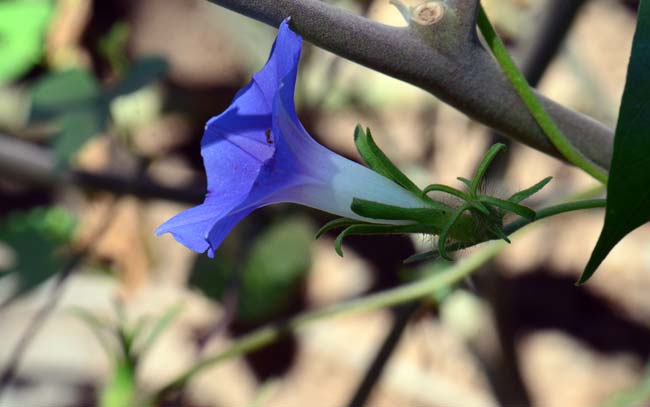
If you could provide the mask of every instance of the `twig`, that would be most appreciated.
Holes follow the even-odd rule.
[[[48,299],[31,320],[18,342],[11,353],[11,357],[7,363],[0,378],[0,400],[8,386],[13,382],[19,366],[26,351],[44,324],[56,307],[63,293],[64,284],[73,269],[82,257],[76,255],[66,266],[66,268],[58,275],[49,295]]]
[[[580,10],[587,0],[553,0],[546,8],[548,10],[541,23],[531,47],[527,50],[525,56],[522,61],[521,69],[530,85],[536,87],[547,68],[557,54],[576,18]]]
[[[421,301],[418,300],[398,307],[395,313],[392,327],[383,341],[372,362],[367,369],[363,378],[350,401],[347,405],[351,407],[359,407],[365,405],[373,389],[380,378],[386,365],[389,361],[397,346],[407,326],[410,319],[422,305]]]
[[[201,203],[204,198],[205,186],[203,182],[194,182],[184,188],[174,188],[161,185],[140,172],[131,176],[123,176],[70,169],[57,171],[53,154],[47,149],[15,138],[0,134],[0,173],[2,178],[26,182],[49,187],[64,186],[70,184],[85,188],[94,188],[108,191],[118,195],[131,195],[143,198],[154,198],[194,204]]]
[[[197,345],[197,354],[200,356],[203,352],[207,344],[211,339],[225,331],[236,318],[240,302],[241,286],[241,274],[240,270],[237,270],[232,273],[229,283],[224,294],[222,303],[223,315],[210,326],[206,333],[199,338]]]

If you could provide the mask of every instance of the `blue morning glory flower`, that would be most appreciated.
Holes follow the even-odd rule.
[[[361,217],[350,209],[353,197],[408,208],[425,206],[420,199],[394,182],[371,170],[345,158],[317,143],[304,129],[297,116],[294,103],[294,89],[303,38],[291,31],[286,20],[282,24],[266,65],[254,75],[252,81],[236,95],[233,102],[224,112],[208,121],[205,128],[201,150],[207,174],[208,190],[204,203],[180,213],[157,228],[157,235],[169,232],[178,242],[199,253],[207,252],[211,257],[233,227],[254,210],[266,205],[283,202],[297,203],[348,218],[377,223],[379,220]],[[381,221],[383,223],[401,223],[393,221]]]

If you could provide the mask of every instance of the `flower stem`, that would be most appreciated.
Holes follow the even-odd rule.
[[[501,241],[494,241],[487,244],[479,250],[450,267],[446,270],[433,276],[386,291],[301,314],[284,322],[263,327],[237,340],[226,349],[215,355],[207,358],[194,365],[160,390],[156,396],[156,400],[161,400],[169,393],[180,388],[195,375],[212,366],[228,359],[252,352],[274,342],[286,334],[303,329],[325,318],[348,316],[377,310],[408,302],[425,296],[445,287],[451,286],[459,282],[476,270],[503,250],[507,245]]]
[[[537,221],[546,218],[565,213],[579,210],[601,208],[605,208],[606,204],[606,199],[590,199],[584,200],[563,203],[544,208],[537,211],[534,221]],[[507,234],[512,234],[525,226],[533,222],[532,220],[521,218],[509,224],[504,228]]]
[[[482,6],[479,8],[478,26],[497,61],[534,118],[551,142],[564,157],[571,163],[582,169],[603,184],[607,184],[608,176],[604,170],[590,161],[573,146],[544,109],[539,100],[518,68],[511,58],[488,18]]]

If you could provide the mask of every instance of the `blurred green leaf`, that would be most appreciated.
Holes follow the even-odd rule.
[[[43,50],[43,37],[48,25],[54,6],[51,0],[34,0],[30,1],[18,0],[5,0],[0,2],[0,84],[16,79],[28,70],[41,59]]]
[[[315,229],[309,221],[303,218],[290,218],[271,225],[255,240],[246,259],[234,259],[223,251],[219,251],[213,260],[201,255],[192,274],[190,284],[201,289],[209,297],[222,301],[233,272],[243,272],[239,300],[238,320],[248,323],[260,322],[276,315],[288,305],[300,281],[309,270],[311,263],[311,254],[310,249]],[[244,264],[243,269],[235,269],[234,264]]]
[[[110,91],[104,92],[98,80],[87,71],[75,69],[49,75],[37,82],[32,89],[32,103],[31,120],[45,120],[56,119],[59,129],[59,133],[54,142],[54,150],[59,168],[67,165],[82,146],[91,138],[101,132],[107,127],[110,116],[110,100],[122,95],[132,94],[160,77],[168,69],[165,60],[155,57],[139,59],[131,66],[123,79]],[[141,116],[140,112],[136,112],[135,117]]]
[[[164,58],[153,56],[137,59],[127,71],[124,77],[110,92],[110,97],[112,98],[132,93],[148,85],[158,79],[167,72],[169,66]]]
[[[579,282],[583,283],[587,281],[613,248],[629,233],[650,220],[650,54],[650,0],[641,0],[640,5],[637,26],[628,67],[627,79],[620,109],[614,142],[614,148],[607,191],[607,203],[604,226],[595,248]]]
[[[12,264],[6,269],[0,268],[0,278],[13,275],[17,278],[18,284],[5,303],[29,292],[62,270],[66,262],[61,252],[72,240],[75,224],[73,216],[63,209],[54,207],[52,208],[39,208],[24,212],[12,213],[0,223],[0,242],[12,250],[14,255]]]
[[[630,388],[625,389],[615,393],[606,399],[606,401],[600,406],[605,407],[638,407],[647,406],[650,402],[650,371],[646,367],[646,372],[638,384]]]
[[[136,393],[136,377],[135,366],[127,360],[122,360],[115,365],[112,377],[102,391],[100,401],[100,407],[123,407],[132,406]]]
[[[32,120],[39,120],[51,118],[54,115],[77,109],[87,108],[88,104],[96,104],[102,95],[102,89],[100,84],[91,73],[78,69],[72,69],[67,71],[50,74],[46,76],[35,84],[32,89]]]
[[[114,23],[113,25],[108,33],[102,38],[100,40],[98,48],[103,57],[108,61],[113,72],[118,76],[122,76],[128,67],[127,47],[130,33],[130,28],[128,24],[122,21]]]
[[[180,314],[183,308],[181,304],[177,304],[168,308],[165,313],[154,322],[148,334],[138,349],[139,356],[150,350],[158,339],[169,327],[172,323]],[[138,333],[134,336],[140,336]]]
[[[83,308],[75,307],[71,311],[73,316],[77,317],[81,321],[87,326],[95,337],[110,360],[118,359],[117,358],[112,349],[111,343],[109,342],[110,334],[112,335],[110,323],[107,321],[103,321]]]
[[[54,149],[58,166],[64,166],[69,163],[77,151],[91,138],[102,131],[107,126],[108,120],[108,110],[100,105],[99,107],[91,106],[85,109],[76,110],[72,110],[62,115],[60,119],[60,132],[54,142]]]

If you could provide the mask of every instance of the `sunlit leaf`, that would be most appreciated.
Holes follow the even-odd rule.
[[[44,35],[51,17],[53,9],[53,2],[48,0],[34,0],[30,1],[18,0],[0,1],[0,85],[17,78],[26,72],[41,59],[43,51]]]
[[[112,376],[102,391],[100,399],[100,407],[119,407],[132,406],[136,393],[136,379],[135,366],[127,360],[122,360],[115,364]]]

